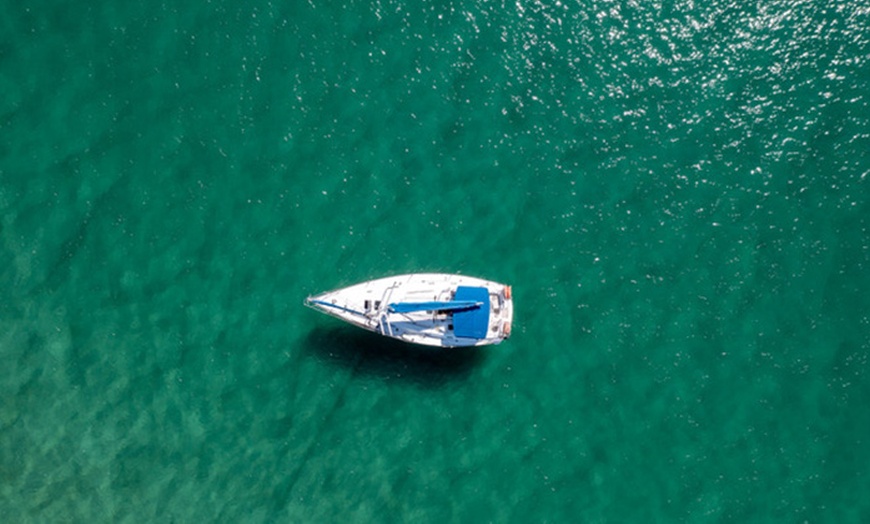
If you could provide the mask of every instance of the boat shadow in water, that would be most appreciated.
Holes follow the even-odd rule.
[[[308,353],[321,361],[349,369],[355,374],[371,378],[379,378],[386,382],[403,381],[426,387],[438,387],[465,378],[485,360],[485,348],[475,347],[444,348],[419,346],[384,337],[355,328],[342,326],[331,328],[314,328],[308,335],[304,345]]]

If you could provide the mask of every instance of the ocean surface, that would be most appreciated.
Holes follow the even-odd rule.
[[[9,523],[268,522],[502,523],[751,522],[870,523],[870,6],[865,0],[558,1],[347,1],[33,2],[0,0],[0,493],[0,521]],[[456,272],[513,284],[516,311],[512,338],[501,345],[467,350],[431,350],[383,339],[301,306],[306,295],[378,277],[416,271]]]

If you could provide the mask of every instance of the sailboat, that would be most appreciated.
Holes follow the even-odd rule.
[[[510,336],[513,317],[513,305],[511,287],[500,283],[468,276],[439,273],[414,273],[376,279],[307,297],[305,305],[369,331],[410,343],[432,346],[447,347],[480,346],[500,343]]]

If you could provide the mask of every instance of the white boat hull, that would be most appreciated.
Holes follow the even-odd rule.
[[[513,313],[513,305],[510,286],[469,276],[435,273],[420,273],[394,276],[369,281],[309,297],[305,301],[306,305],[369,331],[411,343],[443,347],[478,346],[499,343],[510,336]]]

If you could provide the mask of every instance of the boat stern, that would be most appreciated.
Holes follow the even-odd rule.
[[[499,342],[510,337],[512,329],[513,317],[513,310],[512,287],[509,285],[503,285],[501,289],[496,295],[493,310],[493,327],[499,338]]]

